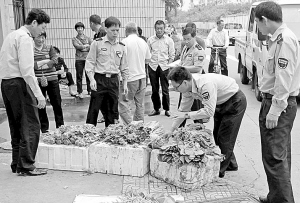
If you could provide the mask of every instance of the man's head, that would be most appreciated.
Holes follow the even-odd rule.
[[[182,32],[183,40],[184,44],[189,48],[190,48],[194,45],[195,41],[195,39],[196,33],[195,33],[193,28],[189,27],[184,29],[183,30],[183,34]]]
[[[282,8],[277,3],[270,1],[268,2],[264,2],[259,4],[255,9],[255,20],[259,29],[262,33],[262,34],[266,35],[270,33],[273,34],[282,23]]]
[[[224,21],[222,20],[218,20],[217,23],[217,28],[219,31],[223,30],[224,26]]]
[[[108,17],[104,22],[107,34],[107,38],[110,40],[114,40],[113,41],[117,39],[119,32],[120,26],[121,28],[121,23],[118,18],[111,16],[112,17]]]
[[[83,32],[85,28],[84,24],[81,22],[77,22],[75,25],[75,29],[78,33],[79,34],[83,34]]]
[[[34,38],[34,42],[37,47],[41,47],[44,43],[46,39],[47,36],[45,31],[43,32],[38,36]]]
[[[46,30],[47,24],[50,23],[50,18],[43,10],[34,8],[29,12],[27,17],[25,21],[25,25],[27,29],[28,29],[32,36],[33,37],[38,37],[42,32]]]
[[[89,20],[90,24],[90,29],[91,27],[92,31],[97,32],[99,28],[100,26],[101,28],[101,19],[99,15],[94,14],[90,16]]]
[[[155,23],[154,27],[155,29],[156,35],[159,39],[160,38],[164,35],[165,31],[165,25],[164,21],[160,20],[157,20]]]
[[[188,92],[191,90],[191,86],[192,76],[191,74],[186,68],[182,67],[178,66],[180,67],[176,67],[171,70],[168,75],[168,79],[171,80],[172,85],[176,91],[183,93]]]
[[[137,30],[138,30],[136,23],[132,22],[128,22],[130,23],[127,23],[125,27],[125,31],[126,37],[130,35],[131,34],[137,34]]]

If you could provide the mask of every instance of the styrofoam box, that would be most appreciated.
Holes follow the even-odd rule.
[[[197,167],[191,164],[185,164],[179,167],[178,165],[174,164],[167,164],[169,163],[159,161],[158,158],[159,150],[155,149],[157,150],[152,150],[151,154],[150,167],[150,171],[151,175],[168,183],[176,186],[180,188],[191,190],[199,188],[205,184],[210,183],[214,181],[218,178],[220,166],[220,159],[213,156],[208,156],[208,161],[206,164],[202,164],[201,167]]]
[[[93,143],[89,148],[89,162],[90,170],[94,172],[98,172],[105,173],[121,175],[128,175],[132,176],[141,177],[148,173],[150,169],[150,150],[146,148],[140,146],[136,148],[129,146],[120,146],[110,145],[105,143],[101,143]]]
[[[40,168],[55,169],[61,170],[80,171],[87,171],[89,166],[88,153],[88,148],[84,147],[71,146],[63,145],[52,145],[41,143],[39,143],[39,145],[36,157],[36,164],[35,162],[36,167]]]

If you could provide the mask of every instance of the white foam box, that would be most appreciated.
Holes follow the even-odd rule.
[[[122,175],[127,175],[139,177],[142,177],[149,172],[150,168],[150,156],[151,150],[144,147],[140,147],[134,148],[131,146],[121,146],[111,145],[104,143],[99,142],[97,143],[93,143],[89,148],[89,167],[92,172],[96,172],[113,174]]]
[[[36,157],[36,164],[35,162],[36,167],[41,168],[54,169],[58,170],[81,171],[87,171],[89,166],[88,159],[88,148],[84,147],[80,147],[68,145],[53,145],[45,144],[40,142],[39,145]]]
[[[151,154],[150,167],[150,171],[151,175],[170,184],[177,186],[177,187],[189,190],[193,190],[199,188],[204,185],[213,182],[218,178],[220,166],[220,159],[216,157],[212,156],[208,156],[208,161],[206,164],[202,164],[199,168],[191,164],[185,164],[179,167],[177,164],[169,164],[165,162],[158,161],[159,150],[155,149],[157,150],[152,150]]]

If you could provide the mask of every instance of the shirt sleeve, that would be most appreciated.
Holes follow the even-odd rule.
[[[121,59],[120,70],[120,71],[123,81],[126,79],[127,80],[129,76],[129,69],[127,61],[127,49],[125,45],[124,47],[123,54]]]
[[[90,50],[86,58],[85,66],[85,70],[87,74],[89,73],[93,73],[94,75],[95,71],[96,64],[97,58],[97,51],[98,53],[97,47],[98,41],[93,41],[90,47]]]
[[[281,112],[288,106],[287,98],[289,97],[290,89],[292,83],[296,68],[297,56],[297,47],[294,41],[290,38],[286,37],[280,44],[277,44],[277,49],[279,50],[275,55],[275,65],[276,63],[275,72],[274,95],[272,98],[272,104],[269,113],[280,117]]]
[[[28,36],[22,36],[19,41],[18,54],[19,65],[21,74],[27,84],[28,84],[32,91],[35,97],[39,100],[45,99],[42,93],[38,84],[37,78],[35,77],[34,68],[34,51],[33,43],[32,39],[27,37]]]
[[[75,36],[73,39],[72,37],[72,43],[75,48],[76,49],[81,50],[85,49],[84,45],[83,44],[78,42],[78,38],[77,40]]]
[[[207,42],[206,41],[207,46],[212,46],[212,37],[213,29],[212,29],[209,34],[206,40]]]
[[[175,52],[174,43],[172,39],[171,38],[167,38],[169,39],[169,44],[168,42],[169,45],[169,49],[168,51],[169,55],[169,62],[173,62],[175,57]]]
[[[179,107],[178,111],[186,112],[190,112],[191,110],[192,105],[194,101],[194,98],[189,94],[191,93],[183,93],[182,95],[182,99],[180,103],[180,107]],[[175,118],[173,121],[172,125],[172,129],[177,129],[185,119],[186,118]]]
[[[147,46],[146,49],[147,47],[146,51],[146,55],[145,59],[151,59],[151,55],[149,46],[147,44]]]
[[[217,90],[215,86],[212,82],[207,82],[209,83],[204,84],[201,89],[201,93],[199,93],[202,99],[202,103],[204,106],[204,108],[199,109],[201,110],[190,112],[189,114],[190,118],[194,120],[205,118],[209,118],[213,116],[215,111],[217,100]]]

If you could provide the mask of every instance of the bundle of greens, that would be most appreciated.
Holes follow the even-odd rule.
[[[209,129],[203,129],[203,126],[197,125],[196,123],[185,128],[180,128],[173,133],[171,137],[166,138],[167,140],[164,145],[160,147],[160,152],[158,156],[159,161],[166,162],[170,164],[174,163],[180,166],[184,164],[192,164],[200,168],[201,163],[206,163],[208,159],[206,155],[218,156],[222,158],[221,154],[217,153],[216,146],[213,140],[212,133]]]
[[[98,129],[94,126],[89,124],[86,124],[82,125],[77,125],[73,126],[73,125],[68,126],[64,125],[59,127],[59,128],[54,131],[49,131],[48,133],[44,133],[42,136],[42,141],[47,144],[71,145],[75,145],[81,147],[85,147],[97,141],[101,141],[104,137],[103,138],[104,135],[103,130]]]

